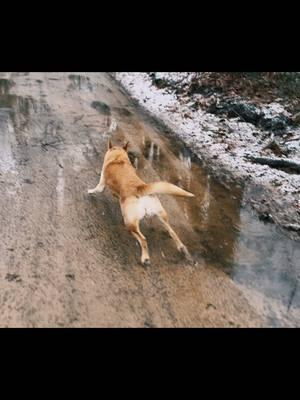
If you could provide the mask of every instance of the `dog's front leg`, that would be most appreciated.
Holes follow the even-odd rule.
[[[97,186],[93,189],[88,190],[89,195],[90,194],[103,192],[103,191],[105,188],[105,182],[103,168],[101,172],[100,180]]]

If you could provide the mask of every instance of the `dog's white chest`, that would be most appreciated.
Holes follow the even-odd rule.
[[[142,218],[145,216],[150,216],[155,215],[161,210],[161,206],[160,202],[157,197],[149,196],[143,196],[145,197],[141,197],[138,201],[139,217]]]

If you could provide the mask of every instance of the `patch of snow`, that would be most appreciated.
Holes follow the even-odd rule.
[[[282,114],[286,116],[286,117],[290,117],[291,115],[282,105],[278,103],[272,102],[267,105],[260,107],[265,116],[269,118],[273,117],[279,114]]]

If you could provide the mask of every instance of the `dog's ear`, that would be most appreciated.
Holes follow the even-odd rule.
[[[110,149],[112,148],[112,144],[110,139],[109,139],[107,144],[107,148]]]
[[[126,152],[127,150],[129,145],[129,141],[127,141],[123,146],[123,148]]]

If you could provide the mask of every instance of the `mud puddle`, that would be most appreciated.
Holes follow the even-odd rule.
[[[203,257],[207,263],[226,272],[230,277],[244,292],[249,300],[266,319],[269,326],[297,326],[300,322],[300,294],[299,290],[300,268],[300,243],[289,238],[274,224],[261,221],[247,205],[243,188],[239,183],[226,182],[222,184],[209,174],[201,162],[185,145],[180,139],[173,137],[169,131],[164,134],[168,139],[163,139],[162,125],[140,109],[145,123],[151,122],[154,129],[160,137],[156,141],[150,136],[145,135],[140,146],[142,155],[148,160],[161,179],[171,182],[189,190],[196,195],[196,199],[176,199],[182,214],[190,229],[185,229],[183,236],[194,257]],[[132,156],[131,160],[138,170],[142,171],[144,167],[143,162]]]

